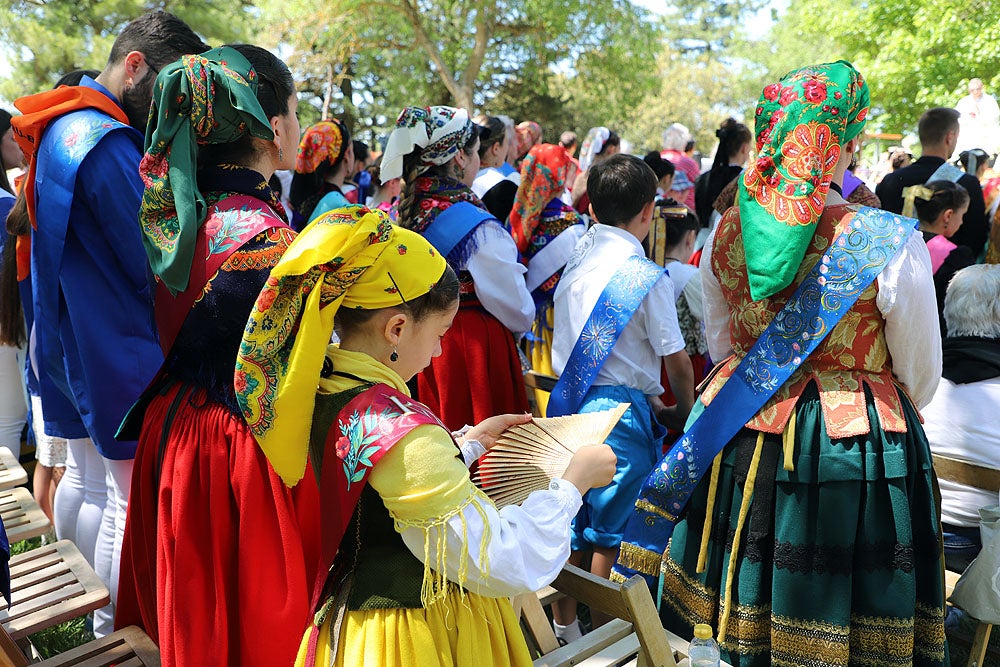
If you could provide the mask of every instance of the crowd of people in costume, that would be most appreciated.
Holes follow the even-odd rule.
[[[863,75],[845,61],[803,67],[763,87],[752,128],[731,118],[719,125],[714,159],[703,169],[686,126],[669,124],[660,149],[633,156],[627,139],[608,127],[559,134],[536,123],[445,106],[407,106],[375,150],[338,117],[300,128],[294,73],[271,51],[244,43],[211,47],[168,12],[151,12],[131,21],[118,36],[102,72],[80,72],[0,113],[0,217],[6,220],[0,278],[0,443],[19,455],[22,426],[29,420],[38,458],[33,491],[61,537],[74,541],[112,593],[112,602],[92,617],[95,635],[136,624],[153,639],[167,665],[529,665],[532,658],[508,598],[550,585],[567,561],[616,582],[638,574],[648,582],[666,628],[690,638],[695,624],[710,624],[730,665],[948,664],[943,570],[966,566],[980,550],[977,509],[998,499],[959,485],[937,485],[930,450],[998,468],[995,430],[979,418],[1000,405],[1000,237],[990,219],[1000,202],[985,150],[970,149],[952,164],[962,125],[955,109],[931,108],[918,121],[922,157],[868,185],[855,173],[872,101]],[[604,442],[581,442],[563,474],[519,504],[498,509],[468,473],[508,429],[532,419],[604,411],[629,406]],[[562,598],[552,608],[555,636],[570,643],[585,631],[575,599]],[[552,392],[525,392],[525,371],[553,377]]]

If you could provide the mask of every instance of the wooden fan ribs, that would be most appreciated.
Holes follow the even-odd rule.
[[[493,448],[480,459],[478,468],[473,474],[473,482],[483,490],[499,508],[512,504],[520,504],[533,491],[548,488],[550,481],[563,475],[572,457],[582,445],[603,442],[631,404],[623,403],[610,410],[551,418],[534,419],[530,422],[512,427],[502,434]]]

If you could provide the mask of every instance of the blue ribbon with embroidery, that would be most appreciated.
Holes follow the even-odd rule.
[[[776,392],[809,355],[815,350],[904,244],[915,228],[915,221],[886,211],[863,207],[855,215],[847,229],[837,237],[759,338],[715,397],[687,432],[672,447],[646,479],[627,524],[618,561],[612,572],[612,580],[623,581],[636,574],[643,576],[651,587],[656,585],[664,552],[675,525],[702,477],[725,446]]]
[[[550,417],[572,414],[577,411],[625,327],[657,280],[666,272],[664,268],[641,256],[633,255],[626,262],[612,277],[598,299],[570,355],[565,368],[551,394],[546,413]]]

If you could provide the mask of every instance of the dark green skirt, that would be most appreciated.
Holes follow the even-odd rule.
[[[708,623],[720,633],[732,553],[749,470],[757,469],[740,535],[729,594],[727,627],[722,646],[727,661],[740,666],[774,665],[805,666],[850,665],[948,665],[944,631],[943,567],[938,506],[928,444],[914,408],[902,395],[908,433],[883,433],[869,395],[870,434],[832,442],[825,429],[817,391],[811,384],[798,404],[792,471],[785,471],[782,437],[767,434],[756,457],[758,432],[744,429],[725,447],[712,509],[704,573],[696,573],[711,485],[707,474],[692,499],[688,516],[675,529],[665,562],[661,615],[667,627],[682,636],[691,636],[694,623]]]

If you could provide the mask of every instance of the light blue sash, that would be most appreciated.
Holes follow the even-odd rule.
[[[572,414],[578,410],[603,364],[606,360],[628,322],[652,287],[665,272],[664,268],[641,256],[633,255],[612,277],[598,299],[570,355],[565,368],[551,394],[546,413],[550,417]]]
[[[956,183],[965,175],[964,171],[958,167],[948,162],[944,162],[925,182],[925,184],[938,180],[950,181]]]
[[[703,475],[727,444],[776,392],[823,340],[906,242],[915,227],[915,221],[886,211],[863,207],[855,215],[848,228],[838,236],[747,354],[713,400],[685,434],[672,447],[645,481],[627,525],[618,561],[611,578],[621,582],[636,574],[642,575],[652,587],[659,577],[661,560],[675,525]]]
[[[469,202],[459,202],[450,206],[438,215],[423,231],[423,235],[439,253],[447,259],[459,244],[477,227],[483,222],[490,219],[495,219],[493,215]]]

